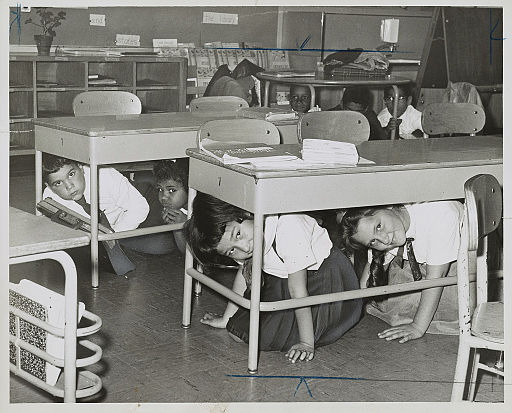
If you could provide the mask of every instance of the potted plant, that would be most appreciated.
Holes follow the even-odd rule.
[[[51,45],[53,41],[53,37],[56,35],[54,28],[61,25],[61,20],[65,20],[66,12],[61,11],[56,14],[52,11],[45,7],[36,8],[36,12],[40,18],[40,24],[33,21],[31,17],[26,20],[24,24],[32,24],[41,28],[42,30],[42,34],[34,35],[39,55],[49,55]]]

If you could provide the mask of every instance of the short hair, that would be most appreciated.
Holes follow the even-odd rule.
[[[234,221],[241,222],[247,219],[251,219],[251,214],[244,210],[205,193],[197,192],[192,205],[192,216],[185,222],[183,231],[190,248],[196,259],[204,265],[227,264],[234,264],[233,260],[218,253],[216,249],[224,233],[227,224]]]
[[[307,95],[311,96],[311,91],[309,87],[304,85],[292,84],[289,91],[290,95],[292,95],[296,89],[301,88],[303,88],[305,91]]]
[[[48,183],[48,177],[50,174],[58,172],[63,166],[68,165],[78,165],[82,164],[77,161],[47,153],[43,153],[42,158],[42,174],[43,182]]]
[[[342,103],[345,105],[350,102],[352,102],[363,105],[365,107],[369,107],[371,103],[371,99],[372,99],[370,90],[366,87],[354,87],[350,88],[347,88],[343,94],[342,99]]]
[[[180,184],[183,188],[188,189],[188,182],[189,158],[179,158],[175,160],[167,159],[156,162],[153,168],[153,172],[156,182],[160,182],[171,179],[175,181]]]
[[[402,96],[408,97],[413,95],[413,91],[414,87],[409,84],[404,84],[402,85],[397,85],[397,87],[399,91],[399,95]],[[385,90],[385,96],[393,96],[394,94],[394,90],[392,86],[388,86]]]

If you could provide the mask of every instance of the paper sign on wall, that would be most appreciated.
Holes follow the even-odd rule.
[[[238,25],[238,14],[225,13],[207,12],[203,12],[203,23],[208,24],[225,24]]]
[[[178,45],[177,39],[153,39],[152,41],[153,43],[153,47],[155,48],[168,47],[177,47]]]
[[[116,41],[115,41],[117,46],[140,46],[140,37],[141,36],[137,35],[116,34]]]

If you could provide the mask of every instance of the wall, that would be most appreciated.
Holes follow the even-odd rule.
[[[277,7],[106,7],[102,8],[93,7],[86,9],[63,8],[56,11],[65,10],[67,15],[61,26],[56,29],[55,45],[88,46],[115,46],[114,42],[117,34],[133,34],[140,35],[140,47],[152,47],[152,38],[177,38],[179,42],[194,42],[197,48],[202,46],[204,42],[219,41],[228,42],[259,42],[264,47],[276,47],[277,29]],[[18,34],[14,27],[11,31],[9,42],[13,44],[29,45],[34,44],[33,34],[39,34],[38,28],[30,24],[23,24],[29,16],[35,21],[39,22],[39,17],[32,8],[31,13],[22,13],[21,32],[21,40],[18,42]],[[202,11],[209,11],[238,14],[238,25],[202,24]],[[106,19],[106,27],[89,26],[89,14],[104,14]]]

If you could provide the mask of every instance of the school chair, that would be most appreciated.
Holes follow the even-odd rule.
[[[189,106],[190,112],[220,112],[222,111],[233,112],[241,108],[245,108],[249,106],[246,100],[240,97],[234,96],[204,96],[196,98],[191,101]]]
[[[261,119],[239,118],[237,119],[226,119],[212,120],[204,123],[198,130],[196,140],[198,149],[213,142],[251,143],[280,144],[280,136],[279,131],[275,125],[267,121]]]
[[[113,90],[115,91],[88,91],[78,94],[73,100],[73,111],[75,117],[83,116],[118,115],[123,115],[140,114],[142,109],[141,100],[134,94],[129,92]],[[139,162],[135,163],[121,163],[114,166],[117,170],[123,173],[134,173],[138,171],[150,171],[153,167],[153,162]]]
[[[426,105],[422,113],[422,127],[427,138],[429,135],[452,134],[468,134],[472,136],[479,132],[484,127],[486,119],[484,109],[476,104],[468,103],[435,103]]]
[[[370,126],[365,116],[359,112],[344,110],[342,111],[307,112],[299,119],[298,126],[298,139],[300,144],[303,139],[324,139],[352,143],[357,145],[369,139],[370,131]]]
[[[502,193],[500,185],[493,175],[485,174],[480,174],[469,179],[464,185],[465,199],[464,214],[460,245],[457,263],[459,319],[459,343],[457,360],[452,390],[451,401],[463,401],[471,349],[475,349],[469,384],[468,400],[472,401],[474,397],[478,371],[482,369],[503,376],[505,371],[497,366],[489,366],[480,362],[480,349],[486,349],[504,352],[504,315],[503,302],[488,302],[488,279],[491,274],[487,268],[487,236],[497,228],[502,218]],[[470,283],[476,275],[476,307],[474,311],[470,303]]]
[[[73,99],[73,111],[75,116],[111,115],[117,115],[140,114],[142,109],[141,101],[136,95],[125,91],[87,91],[79,94]]]

